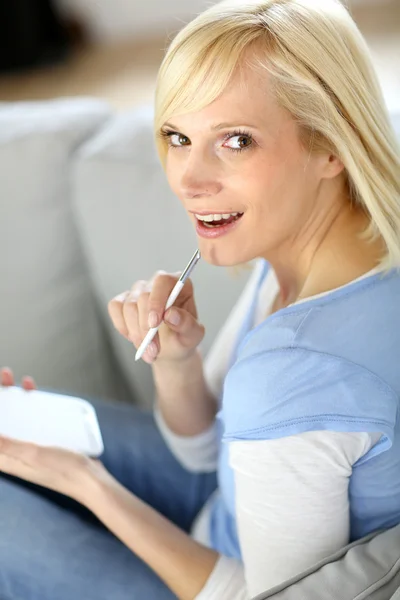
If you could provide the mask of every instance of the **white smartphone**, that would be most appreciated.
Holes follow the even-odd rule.
[[[0,388],[0,435],[45,446],[53,446],[77,452],[95,458],[99,457],[104,451],[103,441],[95,409],[89,402],[81,398],[36,390],[27,391],[15,386]]]

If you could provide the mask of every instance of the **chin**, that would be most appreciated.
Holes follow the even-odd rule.
[[[240,270],[249,269],[249,262],[256,258],[256,256],[244,256],[237,248],[219,247],[219,244],[215,244],[199,239],[198,242],[198,247],[200,251],[202,259],[209,264],[220,267],[233,268]]]

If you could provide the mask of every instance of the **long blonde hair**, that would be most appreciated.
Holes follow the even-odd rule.
[[[157,148],[161,162],[165,168],[167,146],[160,133],[161,127],[172,115],[201,110],[223,93],[245,52],[250,66],[263,68],[271,75],[275,93],[280,105],[287,109],[297,121],[304,138],[312,142],[312,150],[325,149],[338,156],[344,165],[351,199],[363,207],[370,217],[370,225],[365,234],[372,239],[382,236],[388,250],[381,266],[388,268],[400,266],[400,153],[366,43],[346,8],[337,0],[223,0],[203,12],[181,30],[170,44],[159,71],[156,87],[154,124]]]

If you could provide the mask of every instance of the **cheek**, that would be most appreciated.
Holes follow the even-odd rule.
[[[255,198],[262,199],[262,206],[269,211],[277,202],[282,201],[292,187],[293,179],[293,166],[287,161],[274,157],[268,156],[263,160],[253,165],[252,173],[246,174],[246,180],[250,194],[249,198]]]
[[[280,230],[287,227],[292,228],[293,223],[299,222],[304,206],[303,198],[307,196],[307,170],[303,155],[294,151],[281,153],[277,151],[276,153],[269,153],[253,165],[252,172],[247,174],[246,179],[250,186],[246,195],[254,209],[255,218],[270,229]]]

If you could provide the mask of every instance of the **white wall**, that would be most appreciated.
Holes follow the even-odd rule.
[[[106,41],[132,36],[144,36],[148,33],[177,31],[189,20],[212,3],[212,0],[55,0],[62,11],[81,18],[95,39]]]
[[[121,38],[136,36],[145,36],[150,33],[167,32],[175,32],[198,13],[218,0],[55,0],[62,10],[80,17],[88,28],[94,39],[101,41],[110,41]],[[342,0],[346,5],[358,7],[363,5],[367,7],[374,4],[384,5],[394,0]]]

